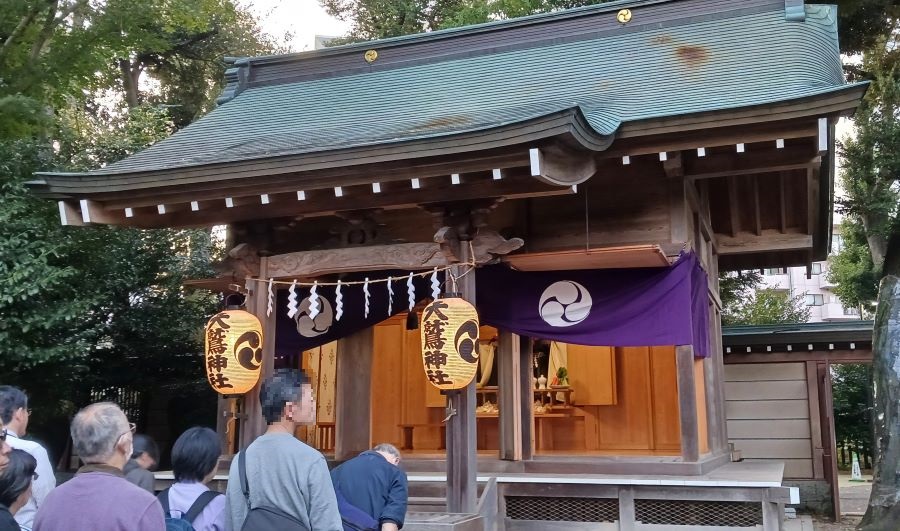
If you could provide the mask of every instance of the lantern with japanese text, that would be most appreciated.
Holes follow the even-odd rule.
[[[263,336],[262,326],[258,318],[247,311],[236,309],[220,312],[211,318],[205,327],[205,364],[209,382],[213,389],[223,395],[241,395],[252,389],[259,379],[262,360]]]
[[[420,329],[423,359],[426,375],[431,384],[442,390],[454,390],[463,388],[471,382],[475,376],[478,364],[478,348],[479,322],[476,310],[470,303],[460,297],[436,298],[423,309]]]

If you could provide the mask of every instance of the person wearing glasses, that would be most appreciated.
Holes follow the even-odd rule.
[[[37,462],[33,456],[23,450],[16,449],[8,454],[8,465],[0,475],[0,531],[30,531],[28,526],[20,526],[14,517],[27,503],[31,497],[33,482],[37,480],[39,476],[36,472]]]
[[[402,528],[407,510],[408,488],[406,473],[399,467],[401,456],[397,448],[391,444],[383,443],[343,463],[331,471],[331,476],[339,501],[343,497],[348,503],[372,517],[379,531],[395,531]],[[345,521],[345,529],[352,527],[347,525],[348,517],[346,509],[342,514]]]
[[[78,412],[71,423],[70,432],[74,450],[84,463],[73,478],[53,490],[39,508],[34,523],[34,531],[102,530],[107,531],[165,531],[165,524],[162,507],[154,496],[124,479],[122,469],[133,453],[133,438],[134,424],[130,424],[121,409],[113,403],[102,402],[87,406]]]
[[[36,459],[39,479],[34,481],[31,498],[25,506],[15,514],[16,521],[21,525],[27,528],[31,528],[37,510],[51,490],[56,486],[56,478],[46,449],[38,443],[30,440],[23,439],[26,433],[31,415],[31,411],[28,406],[28,397],[20,388],[5,385],[0,387],[0,417],[6,426],[7,432],[7,442],[11,448],[24,450]]]

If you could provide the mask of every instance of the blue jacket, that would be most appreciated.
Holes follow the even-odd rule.
[[[330,472],[335,489],[340,491],[349,502],[370,515],[381,523],[387,521],[396,523],[399,528],[403,526],[407,508],[408,492],[407,477],[404,471],[389,462],[380,454],[374,451],[365,451],[356,457],[342,464]]]

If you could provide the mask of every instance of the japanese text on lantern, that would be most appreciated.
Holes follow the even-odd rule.
[[[422,355],[426,375],[430,383],[439,389],[448,390],[464,388],[474,378],[477,368],[478,357],[477,346],[479,326],[477,313],[472,305],[460,298],[435,299],[425,308],[422,315],[421,332]]]
[[[254,315],[242,310],[229,310],[215,315],[208,323],[205,330],[205,364],[209,383],[214,390],[225,395],[234,395],[246,393],[255,385],[259,378],[262,356],[262,347],[263,339],[261,323]]]

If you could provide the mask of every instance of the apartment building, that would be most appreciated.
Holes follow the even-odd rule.
[[[806,267],[774,268],[763,270],[763,283],[765,288],[785,291],[792,297],[802,296],[810,311],[810,317],[809,322],[826,322],[858,320],[862,319],[859,308],[844,306],[833,291],[835,285],[829,279],[827,273],[830,261],[812,262],[808,279]],[[839,252],[842,242],[838,227],[834,227],[831,249],[832,254]]]

